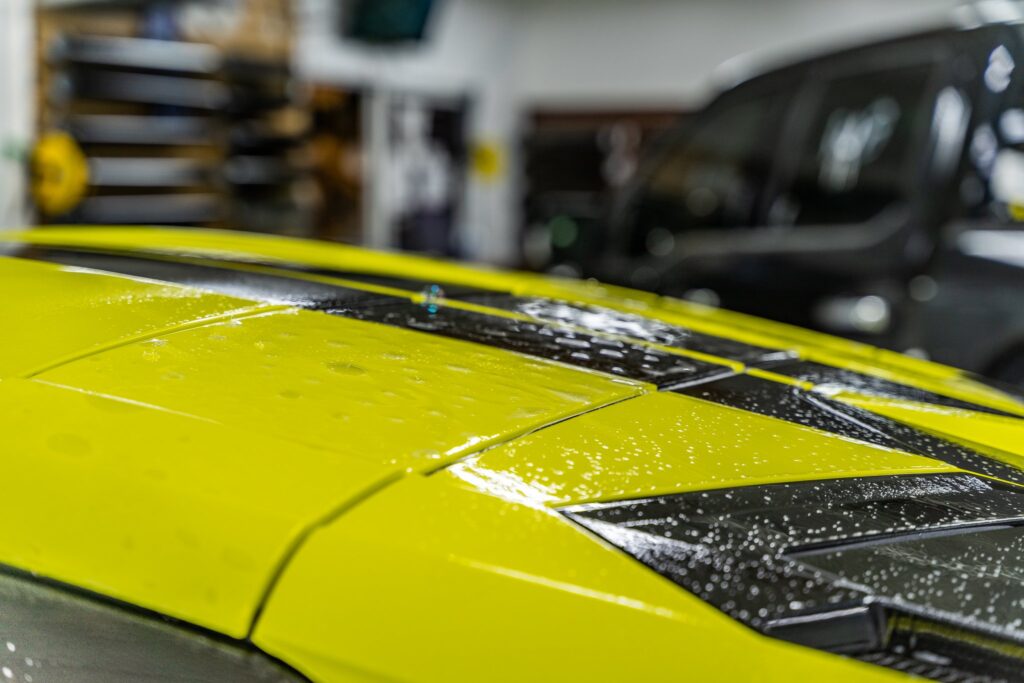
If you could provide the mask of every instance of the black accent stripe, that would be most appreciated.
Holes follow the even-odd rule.
[[[169,266],[162,270],[152,267],[148,276],[146,262],[173,264],[217,263],[225,268],[225,272],[249,273],[245,266],[273,269],[285,280],[285,273],[339,279],[362,284],[381,286],[416,294],[440,287],[440,296],[533,318],[537,323],[586,329],[596,334],[631,338],[641,343],[652,344],[696,352],[756,367],[764,367],[796,358],[794,352],[763,347],[704,333],[639,315],[627,313],[604,307],[538,297],[521,297],[506,292],[446,282],[310,266],[269,260],[178,254],[150,251],[122,252],[74,248],[59,248],[40,246],[26,249],[36,253],[39,260],[53,260],[64,263],[103,256],[110,258],[132,259],[139,263],[137,275],[204,287],[203,281],[183,281],[182,275]],[[215,283],[221,288],[231,276],[206,273],[206,286]],[[315,285],[317,281],[296,277],[293,281]],[[299,295],[285,291],[301,302],[301,285]]]
[[[627,313],[604,307],[536,297],[520,297],[509,294],[487,293],[452,297],[490,307],[529,316],[542,323],[566,324],[607,334],[634,338],[648,343],[702,353],[752,366],[761,366],[796,358],[792,352],[764,347],[703,333],[640,315]]]
[[[439,287],[446,298],[459,299],[485,293],[491,291],[472,286],[388,275],[345,270],[303,266],[298,264],[288,264],[268,261],[257,264],[299,274],[347,280],[364,284],[380,286],[412,292],[420,293],[432,288]]]
[[[656,385],[660,388],[676,387],[734,374],[728,367],[692,359],[645,346],[575,331],[564,325],[547,325],[444,306],[440,303],[415,303],[408,299],[269,272],[257,272],[176,258],[146,258],[129,254],[32,247],[16,253],[18,257],[180,284],[261,302],[283,304],[363,321],[378,323],[484,345]]]
[[[910,658],[918,652],[943,657],[925,673],[941,681],[1021,680],[1024,634],[1018,616],[1024,585],[1018,571],[1024,545],[1024,490],[966,474],[869,477],[755,486],[667,495],[644,499],[565,507],[560,512],[699,598],[766,635],[833,652],[861,655],[884,652]],[[815,553],[793,551],[814,547]]]
[[[503,349],[654,384],[663,389],[705,381],[735,374],[730,368],[672,354],[653,348],[579,332],[563,326],[547,325],[441,306],[421,305],[406,302],[387,305],[357,306],[327,311],[333,314],[405,328]]]
[[[126,253],[112,253],[38,247],[29,247],[11,255],[26,259],[97,270],[188,286],[259,302],[290,305],[311,310],[319,310],[350,305],[372,305],[379,302],[401,301],[400,299],[352,288],[306,280],[300,280],[289,276],[227,268],[191,261],[142,257]]]
[[[747,375],[738,375],[709,383],[676,390],[678,393],[805,426],[890,449],[900,450],[941,461],[964,470],[994,477],[1024,485],[1024,471],[968,447],[937,437],[905,424],[797,387],[770,381]]]
[[[160,271],[154,264],[151,275],[144,275],[145,263],[186,265],[193,266],[204,265],[211,269],[219,269],[225,274],[218,279],[226,281],[230,277],[229,273],[249,273],[248,268],[257,267],[275,271],[281,279],[299,283],[318,284],[316,280],[302,277],[288,277],[292,274],[338,279],[356,283],[390,288],[416,294],[439,286],[445,297],[455,299],[465,298],[493,291],[478,287],[382,274],[310,266],[282,261],[243,257],[227,258],[220,254],[186,253],[152,250],[125,250],[84,247],[37,245],[21,243],[0,243],[0,253],[22,258],[74,265],[83,262],[82,267],[101,267],[84,265],[89,260],[100,262],[101,258],[133,260],[139,263],[137,273],[122,273],[183,284],[193,284],[180,279],[187,276],[170,269]]]
[[[561,512],[711,604],[758,629],[766,630],[783,618],[855,605],[863,600],[862,587],[836,581],[834,575],[811,571],[797,549],[811,547],[834,553],[854,542],[886,540],[890,544],[905,542],[921,532],[962,530],[973,527],[1024,525],[1024,491],[963,473],[855,478],[740,487],[562,508]],[[923,594],[930,586],[918,583]]]
[[[476,304],[486,307],[532,317],[540,324],[561,325],[584,329],[600,334],[632,338],[638,341],[697,352],[753,366],[767,366],[782,361],[795,360],[795,352],[768,348],[699,332],[646,317],[597,306],[539,297],[523,297],[500,291],[440,281],[428,281],[412,278],[273,262],[248,262],[297,273],[349,280],[355,282],[388,287],[416,293],[439,287],[444,298]]]
[[[697,352],[754,366],[764,366],[796,358],[791,351],[762,347],[703,333],[638,315],[621,312],[609,308],[538,297],[523,297],[500,291],[442,281],[429,281],[420,279],[265,260],[227,259],[218,255],[215,260],[225,265],[255,265],[298,274],[340,279],[365,284],[382,286],[414,293],[422,293],[433,288],[440,288],[440,295],[445,298],[532,317],[540,324],[560,325],[586,329],[595,333],[634,338],[638,341]]]
[[[849,391],[851,393],[924,403],[940,406],[986,413],[1003,416],[1020,418],[1022,416],[974,403],[945,396],[936,393],[850,370],[809,361],[790,361],[771,365],[771,372],[817,385],[820,389]]]

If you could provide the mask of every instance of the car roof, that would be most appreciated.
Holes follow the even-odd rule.
[[[753,52],[740,55],[721,64],[712,74],[712,89],[717,94],[722,94],[741,85],[752,84],[763,79],[792,76],[796,77],[820,64],[844,57],[853,57],[913,40],[948,39],[957,35],[991,27],[1018,24],[1024,21],[1024,3],[1014,0],[991,0],[966,4],[949,11],[932,15],[925,20],[924,25],[913,30],[899,30],[877,37],[848,39],[837,48],[834,42],[809,51],[805,48],[798,52],[782,51]]]

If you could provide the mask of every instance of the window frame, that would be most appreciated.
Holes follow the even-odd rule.
[[[924,93],[932,104],[917,114],[923,118],[917,138],[910,142],[910,157],[917,160],[912,174],[908,174],[903,186],[909,208],[906,223],[912,223],[926,205],[933,152],[934,125],[926,119],[932,119],[937,97],[942,88],[956,83],[950,64],[953,52],[949,34],[936,36],[918,36],[879,46],[875,45],[822,59],[808,72],[801,97],[801,107],[793,112],[787,145],[790,151],[776,177],[777,185],[766,195],[764,210],[760,217],[763,226],[802,232],[838,229],[872,230],[875,220],[796,225],[770,222],[770,207],[793,185],[808,147],[818,142],[809,140],[813,126],[819,121],[822,103],[831,83],[845,79],[880,72],[892,72],[920,67],[932,67]],[[895,226],[885,225],[877,233],[901,231],[910,225]]]
[[[772,162],[764,190],[753,208],[751,225],[727,230],[720,228],[701,228],[682,230],[679,234],[706,233],[726,239],[733,231],[754,230],[763,224],[765,201],[768,192],[774,185],[781,158],[786,148],[785,136],[792,113],[802,95],[806,68],[803,63],[761,75],[722,92],[683,125],[663,135],[644,161],[640,170],[614,203],[611,214],[610,244],[615,252],[626,254],[634,226],[631,221],[637,202],[660,167],[681,146],[687,144],[712,120],[721,116],[723,109],[741,105],[754,99],[767,97],[777,93],[789,93],[791,97],[780,113],[778,131],[773,147]],[[648,257],[658,260],[666,257]]]

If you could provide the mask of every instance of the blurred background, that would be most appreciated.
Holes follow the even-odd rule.
[[[1024,382],[1024,315],[1014,289],[1024,287],[1024,245],[1014,227],[1024,216],[1024,167],[1015,150],[1024,139],[1024,116],[1017,101],[1021,5],[1013,1],[899,0],[244,0],[1,0],[0,5],[0,226],[67,224],[153,224],[256,231],[415,251],[571,276],[591,277],[787,321],[955,364],[1008,382]]]

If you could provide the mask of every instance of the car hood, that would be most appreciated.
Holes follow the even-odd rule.
[[[517,577],[578,590],[573,601],[617,594],[646,618],[692,624],[690,597],[569,523],[560,511],[575,506],[692,492],[832,479],[969,473],[1013,485],[1024,482],[1024,403],[959,371],[783,325],[603,285],[468,268],[427,259],[277,238],[206,231],[65,228],[1,234],[0,280],[11,295],[0,306],[10,324],[0,342],[0,398],[10,446],[8,482],[16,524],[0,548],[0,561],[238,637],[253,634],[267,649],[310,672],[372,666],[355,655],[332,659],[339,631],[309,632],[311,604],[363,606],[352,587],[378,586],[365,559],[395,552],[440,574]],[[515,520],[568,553],[524,562],[520,537],[496,519]],[[574,553],[591,554],[602,576],[580,577]],[[369,658],[373,629],[360,634],[350,634],[353,652]],[[513,540],[498,548],[485,538],[494,532]],[[426,649],[442,645],[420,632],[415,640]],[[474,510],[490,521],[470,521]]]

